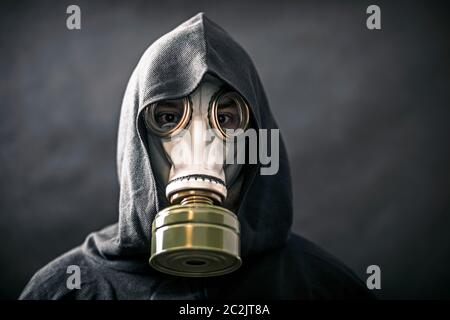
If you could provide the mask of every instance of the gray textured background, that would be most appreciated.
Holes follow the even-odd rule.
[[[122,95],[131,72],[146,47],[160,36],[199,11],[203,11],[235,37],[253,58],[288,146],[292,168],[296,211],[294,229],[340,258],[364,279],[367,265],[378,264],[382,270],[382,289],[378,296],[385,298],[450,298],[450,185],[449,32],[447,7],[436,2],[376,1],[382,8],[382,31],[370,31],[365,28],[365,8],[373,2],[295,2],[253,3],[238,1],[165,1],[158,3],[147,1],[97,1],[9,2],[1,4],[0,33],[0,298],[16,298],[34,272],[55,257],[82,242],[87,234],[117,220],[118,188],[115,169],[116,132]],[[68,31],[65,26],[67,4],[80,4],[82,12],[82,31]]]

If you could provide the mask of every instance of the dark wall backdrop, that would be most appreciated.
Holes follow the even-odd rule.
[[[228,31],[252,56],[289,149],[295,196],[294,230],[317,243],[346,263],[365,280],[366,266],[378,263],[382,272],[382,289],[378,293],[381,298],[450,298],[450,193],[449,26],[447,5],[429,1],[282,2],[204,1],[77,1],[23,1],[1,2],[0,22],[0,297],[15,299],[34,272],[54,258],[82,242],[87,234],[117,220],[118,188],[115,167],[116,132],[121,101],[128,78],[142,53],[153,41],[201,10]],[[382,9],[382,31],[370,31],[365,28],[366,7],[377,3]],[[69,31],[66,27],[66,9],[69,4],[79,4],[82,12],[82,31]]]

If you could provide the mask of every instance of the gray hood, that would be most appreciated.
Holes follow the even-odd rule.
[[[147,259],[150,253],[151,225],[156,213],[167,205],[163,188],[159,187],[152,170],[151,159],[157,151],[147,147],[145,130],[141,116],[142,109],[149,104],[159,100],[184,96],[194,91],[206,73],[214,75],[239,92],[248,102],[252,110],[254,125],[259,128],[274,129],[278,128],[270,110],[265,93],[256,70],[248,54],[220,27],[206,17],[203,13],[199,13],[156,41],[146,50],[132,74],[123,99],[118,136],[117,162],[120,187],[119,222],[99,232],[91,234],[83,247],[87,253],[112,261],[118,262],[140,256],[139,260]],[[260,176],[258,166],[246,166],[244,183],[237,215],[241,224],[241,253],[245,263],[246,257],[284,244],[289,234],[292,221],[292,197],[289,167],[286,151],[281,138],[280,149],[279,172],[274,176]]]

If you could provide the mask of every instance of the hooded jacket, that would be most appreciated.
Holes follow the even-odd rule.
[[[278,128],[271,111],[257,72],[248,54],[220,27],[206,17],[203,13],[199,13],[153,43],[144,53],[133,72],[124,95],[120,117],[117,154],[118,176],[120,185],[119,222],[88,236],[83,244],[51,262],[36,273],[22,292],[20,299],[217,299],[263,298],[267,299],[368,298],[372,296],[363,282],[356,277],[352,271],[312,243],[290,231],[293,213],[289,165],[284,143],[280,141],[279,172],[275,175],[257,175],[259,165],[248,166],[244,171],[244,182],[240,193],[239,206],[236,213],[241,225],[241,256],[244,264],[235,272],[222,276],[207,278],[189,278],[173,276],[161,273],[151,268],[148,263],[151,239],[151,224],[158,211],[168,205],[161,182],[156,180],[151,164],[158,151],[148,147],[141,111],[146,106],[159,100],[183,97],[193,92],[207,73],[219,78],[242,95],[248,102],[252,112],[254,124],[257,128],[272,129]],[[66,283],[69,276],[66,269],[72,265],[80,266],[81,289],[68,289]]]

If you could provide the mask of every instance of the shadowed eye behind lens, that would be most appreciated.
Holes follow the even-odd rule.
[[[239,128],[241,121],[241,114],[240,107],[235,100],[226,97],[219,102],[217,113],[217,119],[220,126],[223,130],[229,129],[233,129],[235,130]]]
[[[170,129],[175,127],[180,121],[184,113],[184,109],[183,105],[175,104],[171,102],[163,102],[157,104],[154,111],[154,117],[155,121],[159,128],[164,129]]]
[[[222,130],[231,129],[235,130],[239,128],[241,123],[242,116],[241,115],[242,113],[240,104],[234,99],[226,95],[219,99],[218,103],[217,112],[217,120]]]
[[[223,91],[218,93],[217,97],[212,101],[210,115],[210,121],[211,127],[217,129],[224,138],[228,138],[237,135],[236,130],[246,130],[249,120],[249,109],[245,101],[241,95],[234,91]]]
[[[171,134],[178,129],[186,125],[189,120],[190,111],[188,99],[186,98],[182,98],[180,99],[166,100],[154,103],[144,109],[144,118],[147,128],[159,136],[166,136]]]

